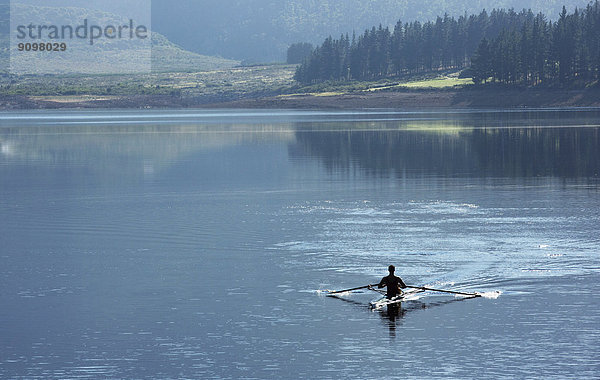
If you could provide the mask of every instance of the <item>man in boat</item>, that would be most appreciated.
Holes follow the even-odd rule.
[[[391,299],[402,293],[401,289],[403,289],[407,287],[403,281],[400,277],[395,276],[395,266],[391,264],[388,268],[389,272],[389,275],[383,278],[378,285],[378,288],[386,287],[387,289],[386,298]]]

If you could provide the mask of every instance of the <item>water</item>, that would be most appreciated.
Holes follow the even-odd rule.
[[[0,120],[0,378],[414,378],[596,378],[600,376],[600,304],[600,235],[600,109],[552,109],[527,111],[327,112],[265,111],[135,111],[3,112]],[[499,295],[473,300],[430,294],[404,304],[399,314],[367,309],[376,294],[360,293],[333,299],[319,290],[349,288],[379,281],[391,262],[407,283]]]

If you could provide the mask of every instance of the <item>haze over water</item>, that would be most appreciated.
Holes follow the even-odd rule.
[[[600,109],[545,110],[316,112],[312,111],[143,111],[0,112],[0,378],[204,378],[594,378],[600,376],[600,255]],[[390,263],[408,284],[501,295],[496,298],[466,299],[430,294],[404,304],[399,316],[367,308],[377,293],[357,293],[339,299],[324,297],[320,290],[349,288],[379,281]]]

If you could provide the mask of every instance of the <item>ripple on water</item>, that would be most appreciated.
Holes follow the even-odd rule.
[[[402,275],[417,278],[419,282],[439,281],[448,278],[467,285],[490,286],[519,286],[513,280],[583,274],[598,270],[596,265],[590,265],[590,257],[587,248],[596,245],[587,238],[580,241],[561,228],[567,225],[587,222],[570,216],[556,216],[551,209],[539,208],[526,209],[487,207],[477,204],[436,201],[432,202],[368,202],[328,201],[287,208],[282,215],[293,219],[306,212],[314,214],[311,222],[318,233],[303,241],[280,242],[275,248],[300,254],[299,261],[291,257],[294,265],[309,265],[349,273],[362,273],[370,276],[381,273],[381,269],[389,262],[399,263],[402,268]],[[309,261],[301,261],[308,255],[313,258]]]

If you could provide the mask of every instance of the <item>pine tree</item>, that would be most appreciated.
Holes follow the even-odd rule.
[[[473,57],[471,61],[472,63],[471,69],[474,83],[478,84],[487,82],[488,78],[492,76],[492,59],[490,46],[488,40],[485,38],[483,38]]]

